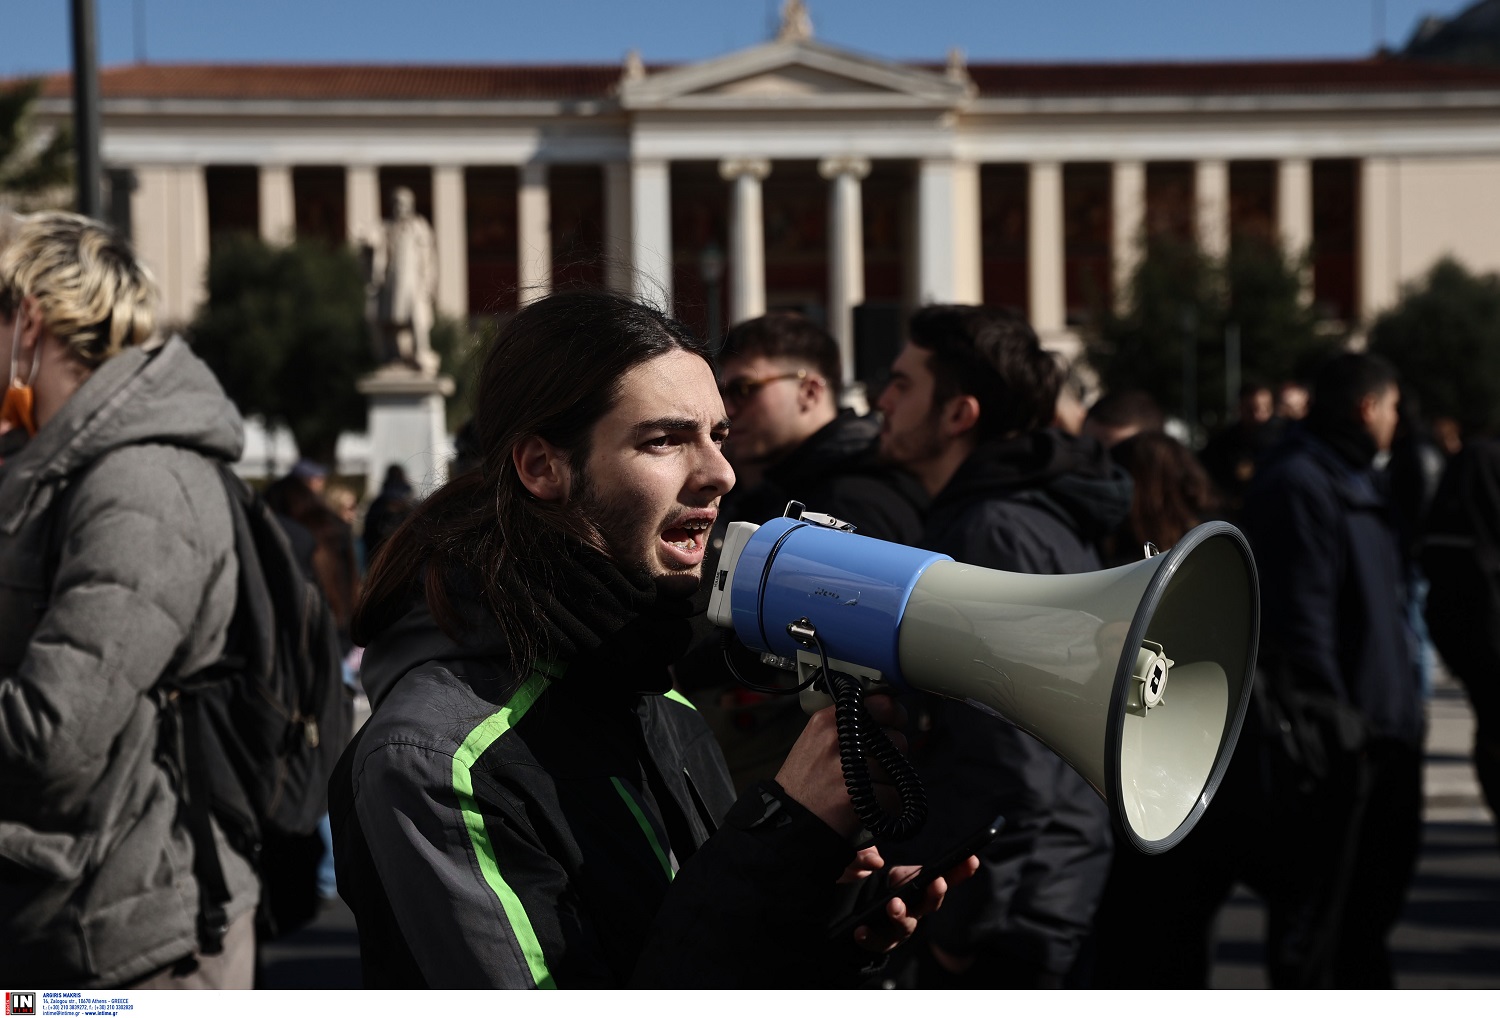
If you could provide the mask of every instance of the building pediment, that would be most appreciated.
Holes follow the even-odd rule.
[[[701,63],[677,67],[621,82],[619,95],[622,107],[632,110],[731,110],[816,108],[821,109],[954,109],[971,95],[972,87],[967,80],[846,52],[807,40],[772,42]]]

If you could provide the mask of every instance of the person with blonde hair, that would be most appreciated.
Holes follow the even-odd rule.
[[[176,772],[161,749],[168,738],[155,690],[162,676],[188,676],[220,658],[236,599],[237,565],[229,504],[216,462],[238,460],[244,439],[241,419],[211,373],[179,338],[164,342],[156,330],[156,284],[126,243],[96,221],[49,211],[19,219],[0,243],[0,352],[7,440],[25,440],[0,466],[0,944],[0,980],[12,985],[140,988],[252,986],[258,881],[243,847],[231,846],[216,827],[224,893],[223,926],[199,922],[200,881]]]

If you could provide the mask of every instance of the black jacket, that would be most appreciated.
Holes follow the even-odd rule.
[[[441,634],[420,607],[369,648],[364,661],[375,713],[344,755],[329,787],[339,889],[358,919],[365,982],[372,987],[814,986],[853,981],[859,968],[846,944],[830,949],[825,932],[836,908],[835,881],[852,856],[849,844],[770,782],[734,802],[720,753],[692,706],[668,688],[664,668],[641,665],[608,642],[565,665],[543,665],[521,682],[502,666],[504,646],[494,635],[457,646]]]
[[[1446,665],[1466,685],[1484,724],[1500,702],[1500,440],[1493,437],[1470,437],[1448,465],[1434,501],[1422,547],[1422,567],[1431,585],[1424,614],[1433,640]]]
[[[1261,587],[1262,614],[1259,665],[1286,693],[1355,709],[1370,734],[1420,745],[1424,725],[1419,680],[1409,652],[1410,637],[1405,611],[1404,568],[1392,512],[1368,466],[1368,455],[1339,451],[1324,438],[1300,428],[1292,432],[1266,462],[1247,495],[1240,524],[1254,551]]]
[[[927,499],[915,478],[877,460],[879,422],[871,417],[861,417],[846,409],[781,461],[767,470],[761,484],[743,493],[733,492],[726,499],[721,519],[763,523],[782,514],[788,501],[795,499],[813,511],[829,514],[854,524],[861,535],[898,543],[916,544],[922,535],[921,513]]]
[[[980,954],[976,968],[1004,957],[1009,968],[1032,972],[1040,985],[1061,980],[1075,963],[1108,874],[1111,846],[1107,808],[1096,792],[1059,757],[1020,729],[957,702],[944,700],[921,768],[933,807],[919,844],[901,850],[926,859],[1000,813],[1006,820],[1005,832],[983,857],[979,874],[951,892],[942,910],[927,921],[931,939],[955,955]],[[1100,569],[1095,542],[1118,525],[1128,513],[1133,484],[1097,443],[1048,429],[980,446],[933,502],[924,545],[965,563],[1015,572],[1048,574]]]

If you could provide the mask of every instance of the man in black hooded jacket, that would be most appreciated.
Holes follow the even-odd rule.
[[[920,541],[926,496],[913,476],[878,459],[878,420],[841,407],[842,373],[838,344],[825,330],[795,312],[775,312],[736,325],[728,334],[719,355],[720,389],[732,427],[723,451],[740,479],[737,490],[725,498],[725,517],[759,523],[781,515],[789,499],[801,501],[810,509],[854,523],[859,533],[882,540],[911,544]]]
[[[1264,829],[1296,832],[1296,839],[1269,837],[1259,851],[1267,897],[1267,960],[1273,985],[1283,988],[1381,988],[1393,985],[1387,937],[1400,917],[1420,846],[1423,713],[1419,676],[1413,662],[1403,589],[1405,571],[1395,518],[1373,465],[1378,453],[1389,450],[1398,424],[1399,380],[1394,367],[1374,354],[1340,354],[1322,366],[1315,380],[1313,403],[1304,427],[1291,431],[1258,472],[1246,498],[1241,524],[1257,558],[1263,603],[1256,697],[1249,733],[1265,797],[1254,813]]]
[[[1053,574],[1099,570],[1096,542],[1126,518],[1132,484],[1096,441],[1048,429],[1062,372],[1025,321],[1006,311],[981,307],[935,306],[918,311],[878,406],[884,415],[881,454],[915,474],[933,498],[922,546],[970,564],[1015,572]],[[1006,817],[1005,833],[984,853],[977,876],[950,894],[944,913],[925,929],[926,945],[915,950],[922,985],[976,987],[1049,987],[1078,982],[1075,969],[1109,870],[1111,843],[1107,808],[1082,777],[1032,736],[956,701],[941,701],[921,766],[932,803],[932,817],[919,842],[889,851],[926,859],[999,813]]]
[[[743,322],[729,331],[719,355],[720,391],[732,426],[723,451],[740,479],[725,500],[708,549],[704,575],[713,575],[726,524],[737,520],[760,523],[782,515],[789,500],[853,524],[861,535],[904,544],[919,544],[926,496],[915,478],[878,457],[878,419],[840,408],[843,369],[834,337],[799,313],[780,311]],[[714,729],[738,789],[774,774],[807,721],[796,697],[773,697],[741,687],[725,665],[720,632],[703,618],[697,648],[678,670],[679,683],[693,694]],[[749,658],[736,666],[762,684],[777,684],[779,675]]]
[[[851,886],[880,862],[851,844],[861,825],[844,784],[831,710],[814,715],[775,776],[736,799],[712,735],[691,704],[672,687],[670,664],[686,645],[691,595],[699,585],[707,534],[735,477],[719,450],[728,426],[702,341],[657,311],[619,296],[578,291],[536,300],[511,320],[487,353],[478,388],[476,428],[482,462],[427,498],[376,559],[354,627],[374,712],[344,754],[329,786],[339,888],[358,920],[365,981],[371,987],[505,988],[827,986],[851,983],[880,952],[911,933],[921,912],[938,906],[947,884],[940,878],[909,911],[898,900],[850,937],[830,937]],[[872,723],[893,721],[888,700],[870,697]]]

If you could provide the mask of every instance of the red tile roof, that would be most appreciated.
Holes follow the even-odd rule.
[[[354,100],[513,99],[580,99],[604,97],[621,76],[620,66],[580,65],[437,66],[381,65],[194,65],[147,64],[106,68],[100,72],[101,94],[107,98]],[[70,95],[70,75],[52,75],[44,85],[44,95],[63,97]]]
[[[101,91],[106,98],[353,100],[533,100],[596,99],[608,96],[622,74],[619,65],[517,65],[489,66],[389,65],[201,65],[147,64],[105,68],[101,73]],[[1028,64],[975,63],[967,68],[982,97],[1285,94],[1391,91],[1432,91],[1500,88],[1500,69],[1426,63],[1378,57],[1363,60],[1158,63]],[[70,95],[69,75],[59,74],[45,80],[44,95],[61,97]],[[943,65],[911,64],[940,72]]]
[[[1061,95],[1307,94],[1337,92],[1432,91],[1500,88],[1500,68],[1447,65],[1377,57],[1363,60],[1086,64],[971,64],[968,69],[982,97]]]

